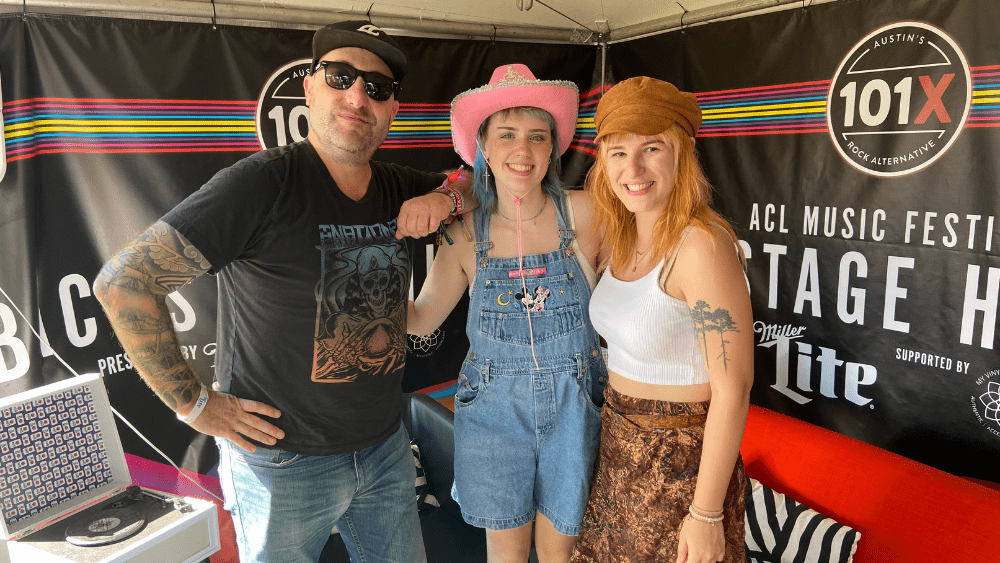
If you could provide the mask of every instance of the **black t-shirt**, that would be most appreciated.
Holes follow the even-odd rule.
[[[406,308],[409,291],[411,243],[394,239],[396,221],[402,202],[442,184],[444,174],[429,174],[394,164],[371,162],[372,176],[366,195],[357,203],[342,193],[308,140],[290,145],[259,152],[219,172],[205,185],[162,218],[204,254],[217,275],[219,290],[216,377],[225,392],[271,405],[281,410],[281,417],[272,421],[287,433],[274,447],[306,455],[326,455],[351,452],[376,444],[397,430],[400,419],[400,396],[406,348]]]

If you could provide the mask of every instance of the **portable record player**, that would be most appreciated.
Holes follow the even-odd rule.
[[[117,563],[121,562],[192,563],[208,557],[220,548],[217,511],[213,502],[169,494],[133,485],[104,384],[98,374],[73,378],[0,399],[0,537],[6,541],[11,563]]]

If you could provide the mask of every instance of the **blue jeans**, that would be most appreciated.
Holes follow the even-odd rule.
[[[259,448],[251,454],[222,439],[217,440],[221,456],[219,473],[227,510],[231,513],[242,563],[316,563],[335,525],[339,530],[353,561],[361,563],[424,563],[426,559],[415,499],[415,464],[405,429],[401,424],[399,430],[381,443],[353,453],[324,456],[306,456],[280,450]]]

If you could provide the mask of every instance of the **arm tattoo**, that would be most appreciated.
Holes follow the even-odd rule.
[[[190,402],[198,392],[200,385],[181,354],[165,300],[166,296],[205,272],[211,267],[207,259],[178,232],[163,222],[157,222],[132,243],[124,248],[102,269],[94,285],[120,341],[146,382],[163,401],[173,409]]]
[[[191,401],[198,390],[198,384],[179,351],[176,342],[165,336],[157,336],[156,340],[136,350],[133,360],[143,373],[156,374],[156,381],[149,384],[156,394],[169,406],[174,409]]]
[[[135,335],[158,335],[170,329],[171,325],[168,319],[164,319],[156,315],[148,313],[138,308],[124,307],[119,312],[119,331],[123,330]]]
[[[103,269],[101,275],[107,278],[109,284],[133,293],[165,295],[178,289],[210,268],[208,261],[200,252],[176,231],[164,223],[157,222],[130,245],[121,250]]]
[[[710,332],[717,332],[721,348],[721,352],[717,357],[722,359],[724,370],[728,371],[728,353],[725,346],[731,342],[724,336],[729,332],[739,332],[737,325],[728,310],[720,308],[711,311],[708,302],[699,299],[691,310],[695,325],[695,329],[701,339],[706,363],[708,359],[708,337]]]

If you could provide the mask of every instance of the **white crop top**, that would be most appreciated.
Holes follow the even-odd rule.
[[[627,282],[616,279],[609,268],[605,271],[592,295],[589,309],[593,325],[608,344],[608,369],[628,379],[641,383],[664,385],[690,385],[704,383],[709,381],[694,320],[688,304],[665,293],[658,284],[662,265],[665,269],[664,276],[668,275],[673,263],[673,256],[667,265],[662,262],[649,273],[638,280]]]

